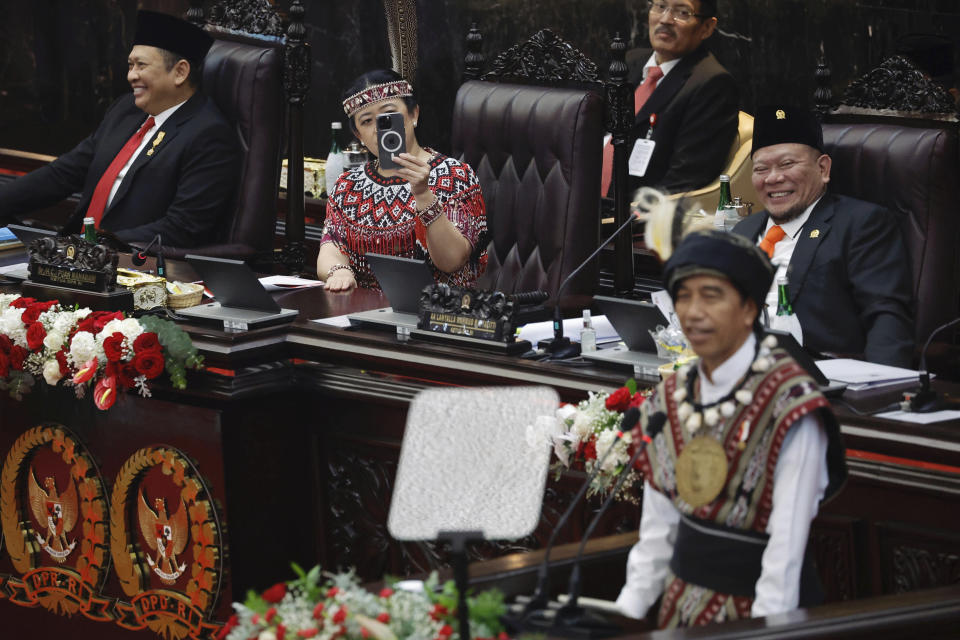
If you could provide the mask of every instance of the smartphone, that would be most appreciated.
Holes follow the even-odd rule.
[[[394,162],[391,156],[406,152],[404,120],[402,114],[395,112],[390,112],[377,115],[377,135],[380,167],[384,169],[395,169],[401,166]]]

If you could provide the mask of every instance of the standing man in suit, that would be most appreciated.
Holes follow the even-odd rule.
[[[910,367],[914,350],[912,284],[908,256],[896,222],[889,211],[874,204],[830,193],[827,188],[830,179],[831,157],[824,153],[822,127],[810,111],[786,106],[760,107],[754,122],[752,183],[765,210],[747,217],[733,231],[751,239],[767,252],[780,274],[788,276],[790,300],[802,327],[804,345],[814,351],[864,355],[871,362]],[[768,312],[772,313],[778,303],[775,285],[767,294]]]
[[[631,156],[636,158],[644,148],[653,150],[645,170],[638,161],[631,162],[629,173],[630,191],[649,185],[670,192],[683,192],[702,187],[717,179],[722,170],[738,131],[738,89],[731,75],[706,48],[704,43],[715,31],[717,24],[717,0],[652,0],[649,4],[648,28],[652,49],[637,49],[627,52],[628,78],[637,88],[635,92],[636,119],[630,142]],[[605,146],[601,193],[607,196],[612,168],[612,148],[609,143]]]
[[[213,39],[199,27],[166,14],[144,11],[138,13],[136,36],[128,60],[128,81],[134,91],[116,100],[95,132],[66,154],[0,189],[0,223],[7,224],[16,215],[51,205],[79,191],[81,201],[63,229],[68,232],[79,232],[84,217],[94,217],[97,228],[111,231],[125,242],[149,242],[157,233],[167,246],[192,247],[212,241],[217,227],[229,212],[239,175],[237,136],[211,100],[199,91],[202,65]]]

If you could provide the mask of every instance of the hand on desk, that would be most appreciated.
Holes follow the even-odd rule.
[[[357,284],[356,280],[352,272],[348,269],[337,269],[326,281],[324,285],[325,290],[333,292],[348,292],[356,288]]]

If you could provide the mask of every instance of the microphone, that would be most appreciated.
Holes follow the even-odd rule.
[[[924,413],[943,409],[946,405],[937,392],[931,389],[930,382],[930,376],[926,366],[926,357],[928,348],[934,336],[946,329],[960,322],[960,316],[942,325],[934,330],[927,339],[921,354],[919,377],[920,389],[909,401],[910,411]]]
[[[549,600],[549,579],[548,574],[550,555],[559,533],[563,529],[573,512],[600,471],[604,462],[622,437],[622,433],[633,429],[639,420],[640,414],[639,409],[631,406],[623,415],[619,432],[616,439],[604,453],[593,470],[582,485],[553,529],[546,545],[544,557],[538,569],[537,585],[531,600],[525,607],[521,618],[525,620],[536,611],[546,610]]]
[[[635,450],[630,460],[617,480],[608,496],[584,532],[578,552],[575,558],[568,586],[569,600],[556,614],[554,628],[560,627],[558,635],[565,635],[562,629],[588,629],[593,628],[599,631],[609,628],[609,623],[589,613],[577,604],[580,593],[581,577],[580,566],[586,544],[602,517],[608,509],[631,469],[648,444],[664,427],[668,416],[659,410],[648,418],[647,433],[642,436],[641,444]]]
[[[141,266],[145,264],[147,259],[148,251],[156,244],[157,248],[156,253],[156,266],[157,276],[161,277],[165,277],[165,259],[163,255],[161,237],[158,233],[145,248],[137,250],[132,250],[131,261],[136,266]]]
[[[580,354],[580,346],[564,336],[563,329],[563,319],[559,304],[561,294],[574,277],[578,275],[600,252],[603,248],[618,236],[622,231],[633,223],[638,217],[634,211],[624,223],[599,245],[595,251],[566,277],[557,290],[553,315],[553,327],[554,335],[552,339],[539,341],[538,347],[545,349],[555,358],[560,359],[574,357]]]

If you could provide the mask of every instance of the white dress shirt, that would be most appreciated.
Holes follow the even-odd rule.
[[[812,204],[807,207],[801,215],[789,222],[779,225],[784,231],[786,235],[774,247],[774,254],[771,260],[777,270],[774,280],[765,301],[770,316],[776,313],[778,302],[778,290],[777,279],[783,275],[789,276],[788,269],[792,256],[801,232],[813,209],[821,198],[817,198]],[[757,241],[759,243],[770,229],[777,224],[768,216],[767,224]]]
[[[808,414],[796,422],[789,430],[784,440],[774,473],[773,505],[766,529],[770,537],[762,557],[762,568],[751,613],[754,618],[798,608],[800,575],[811,521],[815,516],[828,483],[826,456],[827,436],[817,417]],[[654,489],[645,480],[639,540],[630,551],[627,564],[626,581],[617,600],[620,609],[627,616],[642,618],[664,589],[681,514],[666,496]],[[752,333],[736,353],[716,368],[710,380],[699,368],[701,404],[710,404],[728,394],[747,371],[754,358],[756,339]]]
[[[118,174],[109,194],[106,207],[109,207],[123,180],[129,170],[146,146],[150,144],[154,135],[171,115],[187,101],[184,101],[162,112],[154,117],[154,125],[147,131],[138,147]]]

